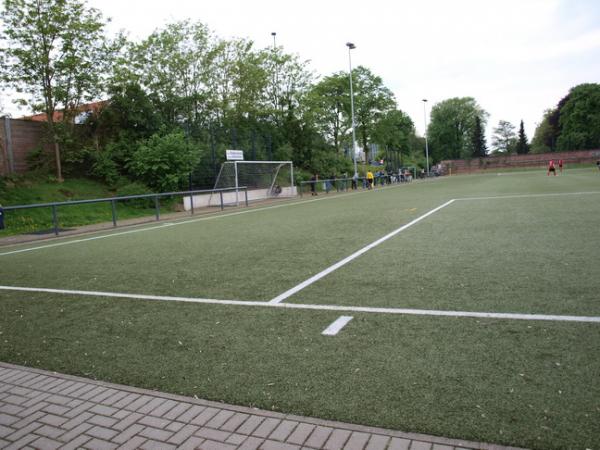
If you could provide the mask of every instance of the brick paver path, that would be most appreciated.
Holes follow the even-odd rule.
[[[494,445],[462,441],[282,414],[213,402],[96,381],[8,364],[0,362],[0,448],[11,449],[140,449],[265,450],[338,449],[359,450],[447,450],[462,448],[498,450],[507,448]]]

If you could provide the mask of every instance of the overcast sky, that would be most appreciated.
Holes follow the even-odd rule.
[[[472,96],[490,115],[488,123],[488,147],[491,130],[501,119],[511,121],[516,127],[523,118],[529,139],[545,110],[552,107],[575,85],[585,82],[600,82],[600,0],[509,0],[497,1],[475,0],[361,0],[305,0],[301,2],[288,2],[280,0],[168,0],[87,0],[112,20],[110,30],[126,30],[131,39],[140,39],[167,23],[184,19],[203,22],[219,36],[249,38],[260,48],[274,45],[271,32],[276,32],[276,42],[285,52],[297,54],[320,76],[348,70],[348,53],[345,43],[351,40],[357,47],[352,52],[352,64],[366,66],[383,80],[396,96],[399,108],[411,116],[419,133],[424,132],[423,98],[428,99],[427,110],[436,102],[453,97]]]

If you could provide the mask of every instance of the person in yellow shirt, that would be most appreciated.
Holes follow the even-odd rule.
[[[368,171],[366,176],[368,184],[368,189],[372,189],[373,188],[374,176],[373,174],[370,170]]]

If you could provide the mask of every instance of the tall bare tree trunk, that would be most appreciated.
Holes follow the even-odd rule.
[[[56,161],[57,179],[59,183],[62,183],[64,180],[62,176],[62,170],[60,156],[60,147],[56,136],[54,136],[54,141],[55,157]]]

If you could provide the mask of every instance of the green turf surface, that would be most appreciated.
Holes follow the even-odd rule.
[[[362,257],[297,294],[291,300],[298,303],[327,303],[345,305],[521,313],[600,315],[600,269],[598,253],[600,246],[599,220],[600,216],[600,194],[574,196],[458,201],[371,251]]]
[[[595,448],[600,430],[600,404],[598,344],[600,336],[599,324],[578,324],[415,317],[358,314],[337,337],[324,337],[319,333],[339,315],[331,312],[289,311],[247,307],[230,307],[90,298],[79,299],[45,295],[0,293],[2,344],[0,348],[2,360],[121,383],[298,414],[460,438],[538,448]]]
[[[465,439],[543,449],[597,448],[600,431],[600,360],[597,356],[600,324],[544,322],[350,313],[355,317],[335,338],[319,334],[341,314],[335,312],[159,302],[0,291],[0,360],[111,381],[286,412]],[[544,196],[456,201],[286,300],[290,303],[301,303],[547,314],[600,315],[599,227],[600,194],[547,196],[552,193],[600,192],[600,175],[592,170],[574,170],[563,176],[546,177],[543,170],[504,176],[471,176],[443,178],[362,193],[317,198],[193,221],[100,239],[0,256],[0,285],[246,300],[268,300],[452,198],[540,194]],[[36,246],[40,243],[0,249],[0,253]]]

